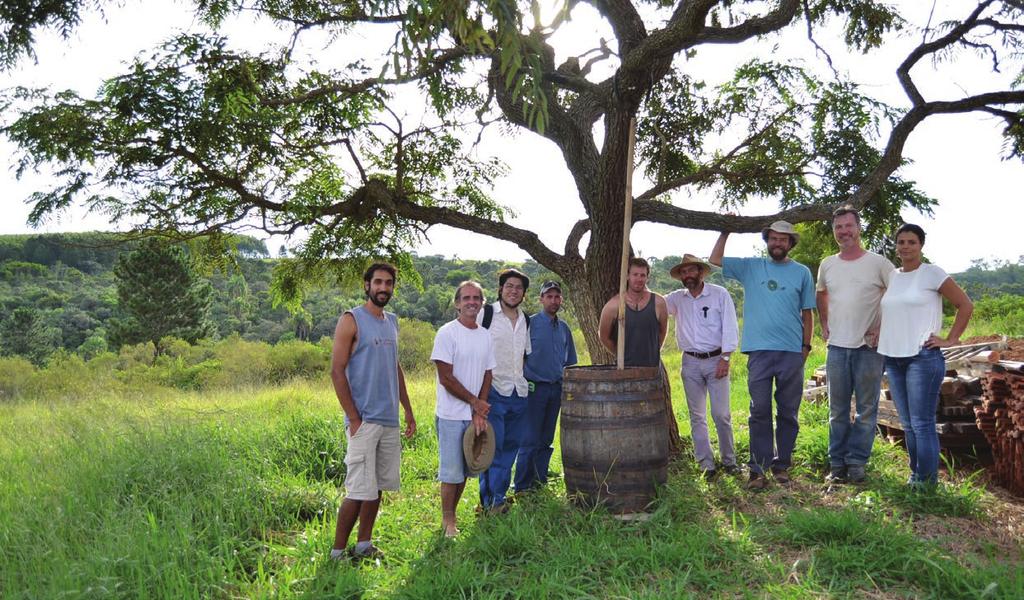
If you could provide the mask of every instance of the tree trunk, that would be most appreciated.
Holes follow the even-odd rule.
[[[626,149],[630,116],[623,111],[606,120],[606,134],[599,180],[599,196],[594,203],[595,210],[590,214],[591,230],[583,269],[571,268],[560,274],[570,291],[576,317],[586,341],[592,364],[614,364],[615,356],[600,343],[598,328],[600,313],[605,303],[619,292],[619,266],[621,258],[626,181]],[[662,366],[664,394],[670,453],[674,458],[682,453],[682,445],[671,399],[670,378]]]

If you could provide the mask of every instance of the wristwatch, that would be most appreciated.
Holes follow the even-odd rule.
[[[807,350],[809,353],[812,349],[812,346],[809,344],[805,344],[807,343],[803,344],[802,343],[802,348]]]
[[[721,360],[728,362],[730,361],[730,355],[726,354],[722,354],[721,356]]]

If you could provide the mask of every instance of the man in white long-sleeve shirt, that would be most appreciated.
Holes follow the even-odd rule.
[[[714,456],[710,442],[706,414],[707,401],[710,396],[711,414],[717,431],[722,469],[731,474],[738,474],[742,469],[737,465],[731,423],[729,388],[729,374],[730,356],[738,344],[738,328],[734,303],[729,293],[724,287],[705,282],[704,278],[710,273],[712,267],[693,255],[686,253],[680,263],[671,269],[670,275],[683,283],[684,289],[673,291],[665,297],[669,315],[674,316],[677,345],[683,354],[681,373],[687,403],[696,460],[706,477],[716,473]]]
[[[531,352],[531,343],[528,331],[529,319],[519,307],[529,286],[529,277],[515,269],[506,269],[499,274],[499,300],[478,314],[478,323],[490,332],[496,363],[488,399],[490,406],[488,420],[493,427],[496,445],[495,455],[491,466],[479,476],[480,502],[483,509],[492,512],[503,512],[507,510],[506,495],[512,480],[512,470],[521,442],[528,396],[528,383],[524,374],[524,357]]]

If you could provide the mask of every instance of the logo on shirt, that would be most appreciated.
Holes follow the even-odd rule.
[[[770,291],[774,292],[780,290],[786,290],[785,286],[781,286],[775,279],[770,279],[765,282],[763,282],[766,287]]]
[[[373,346],[397,346],[396,341],[390,338],[375,337],[373,340]]]

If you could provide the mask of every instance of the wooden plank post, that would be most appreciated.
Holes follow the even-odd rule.
[[[632,181],[634,169],[634,154],[636,127],[636,117],[630,119],[627,147],[625,190],[625,206],[623,224],[623,237],[620,272],[619,298],[617,320],[618,324],[617,347],[617,370],[624,370],[625,318],[626,294],[628,275],[628,263],[630,251],[630,234],[632,222]]]

